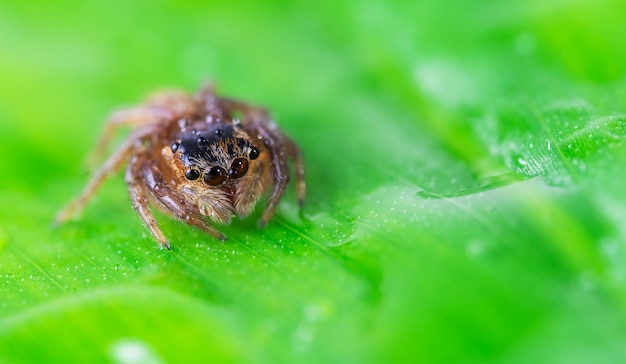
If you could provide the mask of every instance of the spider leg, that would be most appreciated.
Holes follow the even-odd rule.
[[[133,132],[97,171],[88,183],[79,196],[58,213],[53,224],[58,225],[66,221],[72,216],[82,210],[86,204],[93,196],[104,181],[119,169],[127,159],[141,148],[141,140],[155,131],[155,127],[145,127],[137,130]]]
[[[289,166],[287,163],[287,149],[283,143],[283,135],[276,131],[268,129],[264,123],[258,123],[251,126],[262,137],[266,147],[269,149],[272,157],[271,161],[272,175],[274,183],[266,204],[258,224],[259,228],[263,228],[272,217],[281,198],[285,192],[290,179],[289,170]]]
[[[115,134],[120,128],[127,127],[137,128],[139,127],[158,124],[173,117],[172,112],[163,107],[155,106],[139,106],[134,108],[130,108],[117,111],[108,118],[103,131],[94,151],[90,155],[88,159],[90,164],[99,160],[108,148]]]
[[[135,209],[153,236],[161,245],[169,250],[170,248],[169,242],[159,227],[157,222],[149,208],[148,196],[139,178],[140,176],[140,167],[145,162],[145,158],[142,156],[135,156],[129,163],[127,168],[125,180],[127,184],[131,201],[134,209]]]
[[[263,228],[274,214],[277,205],[285,191],[290,179],[290,175],[287,160],[287,150],[282,141],[282,134],[272,132],[267,129],[265,125],[257,123],[256,127],[259,133],[263,138],[266,145],[271,152],[272,156],[271,165],[274,184],[261,217],[258,223],[259,228]]]
[[[180,220],[205,232],[219,240],[223,241],[228,238],[208,222],[195,206],[189,205],[184,197],[177,191],[165,182],[157,166],[151,163],[143,163],[140,167],[139,172],[148,191],[160,206]]]
[[[228,113],[230,113],[237,110],[243,112],[246,116],[253,124],[266,123],[269,119],[269,115],[266,109],[256,106],[251,105],[237,100],[226,98],[217,98],[216,103],[219,109],[224,110]]]
[[[147,102],[139,106],[123,109],[115,112],[108,118],[101,136],[94,151],[90,156],[88,160],[91,162],[98,160],[100,156],[104,154],[109,146],[116,132],[121,128],[126,127],[137,128],[145,126],[156,125],[170,120],[187,116],[194,112],[195,105],[193,99],[186,94],[179,91],[163,91],[155,93],[148,98]]]
[[[306,192],[305,173],[305,167],[303,158],[302,153],[300,149],[294,141],[284,135],[283,137],[286,143],[288,155],[294,160],[295,164],[295,177],[296,183],[295,187],[299,206],[302,209],[304,202]]]
[[[218,99],[215,93],[215,86],[211,83],[205,83],[196,94],[195,97],[196,102],[206,111],[210,114],[216,115],[223,116],[220,109],[217,104]]]

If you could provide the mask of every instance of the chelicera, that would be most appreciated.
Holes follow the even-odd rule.
[[[142,105],[114,113],[107,124],[95,155],[105,152],[118,127],[132,127],[132,132],[98,170],[78,197],[59,213],[55,222],[62,223],[81,210],[95,193],[105,179],[127,163],[125,179],[133,206],[155,239],[163,246],[169,249],[170,245],[155,219],[150,207],[155,207],[163,212],[200,229],[222,241],[227,237],[210,223],[227,224],[235,216],[244,217],[250,214],[258,200],[267,193],[267,201],[258,224],[262,229],[271,218],[290,180],[289,159],[294,161],[297,199],[301,207],[305,196],[304,167],[302,155],[298,146],[271,121],[265,109],[216,95],[212,87],[206,86],[194,95],[176,91],[157,93]]]

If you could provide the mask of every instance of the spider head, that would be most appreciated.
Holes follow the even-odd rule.
[[[180,138],[170,145],[170,149],[178,156],[185,179],[192,181],[198,180],[211,187],[215,187],[223,185],[230,181],[235,181],[243,178],[248,173],[251,163],[259,157],[260,151],[252,142],[251,138],[235,124],[220,123],[216,125],[204,125],[205,129],[195,129],[180,134]]]

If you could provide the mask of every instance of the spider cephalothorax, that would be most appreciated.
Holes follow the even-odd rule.
[[[221,121],[218,125],[208,125],[206,130],[193,129],[189,132],[181,133],[181,138],[171,144],[170,148],[180,162],[180,168],[184,168],[186,179],[193,180],[203,177],[205,183],[210,186],[218,186],[229,180],[239,179],[245,175],[249,167],[249,161],[259,158],[260,150],[252,142],[248,134],[235,123],[221,125]]]
[[[205,219],[227,224],[234,216],[247,216],[261,196],[269,190],[269,197],[258,226],[263,227],[272,216],[289,180],[288,158],[294,159],[296,166],[296,187],[300,205],[304,197],[304,167],[300,152],[296,145],[269,121],[266,111],[237,101],[216,96],[211,88],[202,88],[195,97],[179,92],[158,93],[144,105],[116,113],[107,125],[99,150],[108,144],[115,128],[124,125],[134,127],[133,132],[99,170],[79,197],[58,215],[57,222],[65,221],[75,212],[81,209],[107,176],[128,160],[126,180],[134,207],[157,241],[169,248],[169,243],[158,226],[149,208],[150,205],[203,230],[221,240],[226,238]]]

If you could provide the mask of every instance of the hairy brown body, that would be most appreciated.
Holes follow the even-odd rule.
[[[169,249],[169,243],[161,231],[149,207],[154,206],[162,211],[204,231],[221,240],[227,238],[209,222],[229,223],[234,216],[245,217],[252,211],[256,203],[268,191],[267,203],[259,223],[260,227],[264,227],[274,213],[276,206],[283,194],[290,178],[288,159],[294,159],[296,168],[296,186],[299,203],[303,202],[305,192],[303,160],[299,149],[269,118],[266,110],[230,99],[218,97],[210,87],[205,87],[194,96],[176,91],[155,94],[143,105],[115,113],[107,125],[96,153],[105,151],[118,126],[131,126],[132,133],[98,171],[80,195],[58,215],[57,222],[65,221],[84,206],[107,177],[127,162],[126,180],[133,205],[156,240]]]

